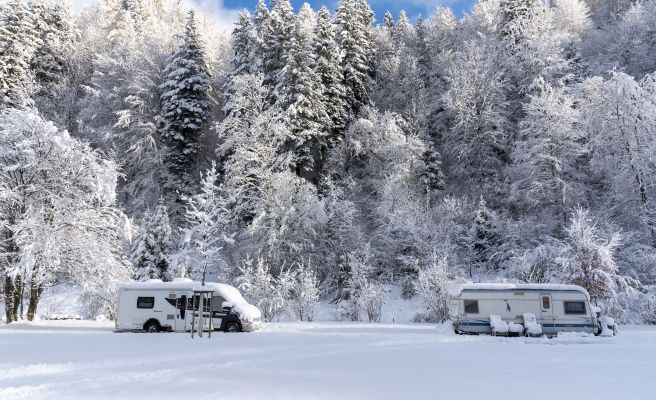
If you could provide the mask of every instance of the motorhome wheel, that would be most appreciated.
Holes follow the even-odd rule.
[[[157,321],[153,320],[150,320],[145,323],[143,328],[145,332],[152,333],[159,332],[161,329],[160,325]]]
[[[228,332],[232,333],[236,332],[240,332],[241,329],[238,323],[236,322],[228,322],[225,327],[225,331]]]

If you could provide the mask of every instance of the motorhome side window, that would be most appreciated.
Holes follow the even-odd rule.
[[[477,314],[479,313],[478,302],[477,300],[464,300],[464,306],[466,315],[467,314]]]
[[[565,314],[586,314],[585,302],[581,301],[566,301],[564,302]]]
[[[150,309],[154,308],[154,297],[138,297],[137,302],[137,308],[142,309]]]

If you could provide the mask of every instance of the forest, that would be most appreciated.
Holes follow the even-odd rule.
[[[481,0],[461,18],[445,7],[413,22],[404,13],[375,15],[366,0],[340,0],[336,9],[313,10],[307,3],[296,12],[288,0],[259,1],[254,10],[242,12],[229,32],[187,3],[174,0],[101,0],[79,9],[57,0],[11,0],[0,3],[0,286],[7,322],[36,317],[40,297],[54,286],[74,285],[83,293],[89,316],[112,313],[118,284],[132,280],[189,278],[235,284],[269,321],[282,316],[312,321],[318,300],[334,304],[336,319],[377,321],[390,284],[401,286],[403,298],[422,297],[430,311],[417,320],[444,321],[448,285],[460,282],[570,283],[583,286],[604,310],[620,322],[656,324],[656,0]]]

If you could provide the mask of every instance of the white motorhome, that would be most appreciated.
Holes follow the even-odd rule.
[[[251,331],[259,329],[261,325],[261,314],[259,309],[246,301],[237,289],[227,284],[215,283],[206,283],[202,285],[189,279],[180,278],[170,282],[165,282],[155,279],[144,282],[134,282],[122,284],[119,288],[115,327],[118,331],[135,330],[144,330],[148,332],[168,331],[183,332],[191,330],[194,310],[203,314],[205,323],[209,326],[209,315],[213,316],[211,320],[213,330],[222,330],[228,332]],[[208,300],[200,300],[199,291],[205,292]]]
[[[597,308],[591,305],[589,293],[583,288],[575,285],[545,284],[515,284],[480,283],[458,285],[450,288],[449,314],[454,326],[455,333],[473,334],[492,333],[492,327],[490,323],[490,316],[500,316],[505,323],[524,324],[524,314],[534,314],[538,323],[542,325],[542,333],[549,336],[555,335],[561,332],[584,332],[598,334],[602,332]],[[614,323],[613,326],[606,327],[615,332]]]

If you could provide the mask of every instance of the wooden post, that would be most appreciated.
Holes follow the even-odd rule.
[[[195,304],[194,302],[195,292],[192,296],[192,314],[191,312],[192,322],[191,336],[192,340],[194,338],[195,324]]]
[[[209,321],[208,338],[211,338],[212,328],[213,318],[212,299],[212,294],[209,294],[208,302],[209,306]]]

